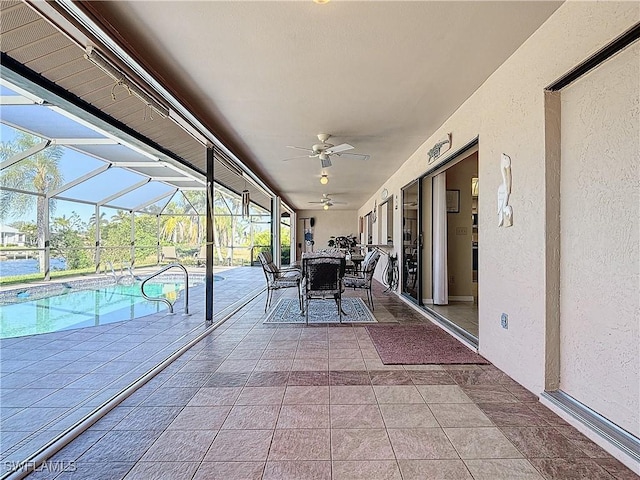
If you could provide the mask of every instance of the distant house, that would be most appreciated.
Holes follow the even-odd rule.
[[[19,231],[15,228],[0,223],[0,243],[2,246],[13,245],[21,246],[21,247],[25,246],[26,234]]]

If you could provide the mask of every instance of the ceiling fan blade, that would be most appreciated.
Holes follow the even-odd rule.
[[[353,149],[354,148],[352,145],[345,143],[329,148],[325,150],[325,153],[330,154],[334,154]]]
[[[323,204],[328,202],[325,201],[310,201],[307,203],[314,204]]]
[[[313,150],[306,147],[301,147],[288,145],[285,147],[289,148],[302,150],[307,151],[313,153]]]
[[[345,156],[345,157],[349,157],[358,160],[368,160],[371,156],[367,154],[349,153],[337,153],[336,155],[340,157]]]
[[[285,159],[281,160],[284,161],[288,161],[298,159],[314,157],[310,155],[301,155],[303,156],[298,156]]]

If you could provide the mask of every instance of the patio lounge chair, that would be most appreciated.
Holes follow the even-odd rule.
[[[179,260],[176,250],[175,246],[163,246],[161,252],[161,262],[178,262]]]
[[[195,254],[196,262],[196,266],[201,267],[199,266],[204,266],[206,262],[206,254],[207,246],[206,244],[201,246],[199,251]]]

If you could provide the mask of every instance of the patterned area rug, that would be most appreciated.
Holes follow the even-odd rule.
[[[420,325],[398,325],[392,326],[378,325],[366,327],[378,353],[385,364],[489,364],[489,362],[452,336],[433,324],[422,324]]]
[[[306,323],[306,316],[300,314],[299,304],[297,299],[280,299],[276,305],[269,314],[263,323]],[[342,314],[342,323],[375,323],[376,319],[361,298],[342,298],[342,306],[343,310],[346,314]],[[313,300],[310,302],[309,319],[309,323],[339,323],[339,317],[335,301],[329,300]]]

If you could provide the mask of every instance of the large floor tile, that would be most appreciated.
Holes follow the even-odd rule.
[[[332,405],[337,404],[377,404],[373,388],[370,386],[330,386],[330,402]]]
[[[217,431],[213,430],[199,431],[167,430],[158,438],[141,459],[143,461],[201,461],[215,438]]]
[[[272,429],[275,427],[278,416],[280,405],[237,405],[232,408],[222,426],[222,430],[235,429],[260,430]]]
[[[359,405],[331,405],[331,428],[345,428],[349,429],[356,428],[384,428],[385,426],[378,405],[357,404]]]
[[[428,406],[424,404],[381,404],[380,408],[386,428],[403,428],[438,427],[439,425]]]
[[[333,460],[381,460],[386,459],[393,460],[395,457],[387,433],[386,429],[331,429],[331,451]]]
[[[204,459],[205,462],[246,461],[265,461],[269,452],[273,430],[221,430],[216,437],[211,446]]]
[[[475,480],[545,480],[527,460],[521,459],[491,459],[489,460],[466,460],[465,463]]]
[[[455,459],[459,458],[458,454],[444,433],[442,429],[438,428],[404,428],[400,429],[388,429],[388,434],[392,444],[397,459]]]
[[[339,461],[337,460],[333,462],[333,473],[332,480],[403,480],[396,460],[383,460],[375,461],[369,460],[347,461]]]
[[[327,460],[325,461],[268,461],[265,467],[262,480],[332,480],[331,469],[331,462]]]
[[[201,463],[193,479],[194,480],[261,480],[265,462],[232,461],[234,462],[214,461],[206,461]]]
[[[201,462],[194,462],[182,461],[178,462],[164,461],[145,461],[143,460],[136,463],[124,478],[124,480],[137,480],[141,479],[152,480],[191,480]]]
[[[415,385],[395,385],[391,386],[383,385],[374,385],[374,390],[378,404],[424,404],[424,400],[417,389]]]
[[[219,430],[232,407],[228,406],[213,406],[211,407],[184,407],[173,421],[167,428],[170,430],[186,430],[190,431],[205,430]]]
[[[274,434],[273,440],[269,454],[269,461],[300,460],[330,460],[330,434],[329,429],[277,429]]]
[[[450,459],[444,460],[400,460],[398,461],[402,474],[404,480],[424,480],[428,479],[439,480],[474,480],[463,461]]]
[[[319,428],[324,429],[329,428],[329,405],[313,405],[283,405],[280,410],[277,425],[277,429],[313,428]]]
[[[503,458],[522,458],[522,455],[506,437],[502,434],[498,428],[492,427],[475,427],[471,428],[444,428],[445,433],[455,448],[462,459]]]
[[[438,422],[443,428],[448,427],[470,427],[493,426],[491,420],[474,404],[429,404],[431,410]]]

